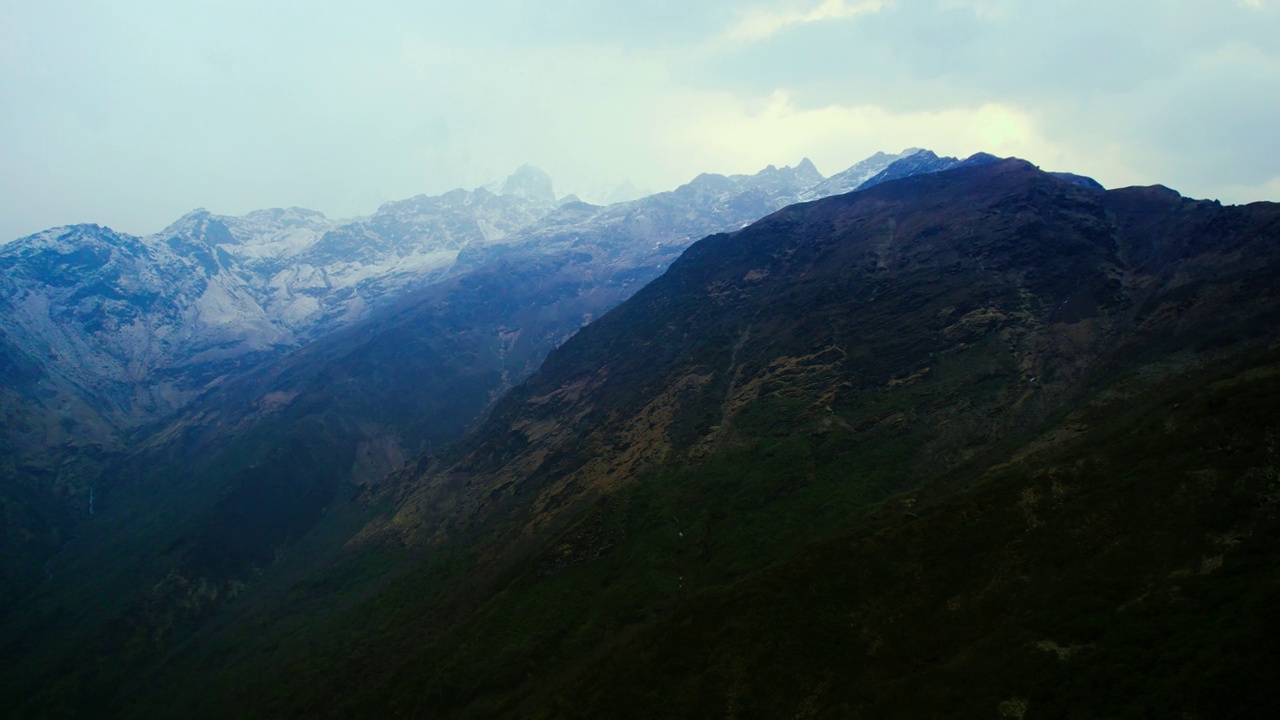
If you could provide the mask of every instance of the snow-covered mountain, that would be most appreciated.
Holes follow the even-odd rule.
[[[793,167],[769,166],[755,174],[724,175],[704,173],[676,189],[606,206],[571,201],[523,229],[506,244],[475,244],[462,252],[453,273],[469,272],[499,260],[526,263],[554,258],[560,273],[578,283],[585,279],[601,291],[630,293],[657,275],[691,243],[711,233],[733,230],[785,206],[807,198],[824,179],[807,157]],[[893,156],[888,156],[878,169],[887,167]],[[623,278],[616,287],[611,282],[614,277]]]
[[[410,287],[428,282],[451,267],[460,250],[475,243],[497,243],[556,208],[549,177],[527,165],[510,178],[501,193],[459,190],[433,197],[421,196],[385,204],[371,216],[338,223],[317,212],[298,208],[257,211],[242,217],[219,216],[198,208],[155,235],[136,237],[95,225],[60,226],[0,247],[0,329],[13,346],[48,365],[100,404],[115,423],[124,428],[172,411],[237,364],[296,345],[363,316]]]
[[[192,390],[185,383],[171,384],[156,373],[248,355],[291,344],[294,339],[264,312],[229,258],[187,231],[141,239],[92,224],[52,229],[8,244],[0,257],[0,328],[13,344],[44,363],[98,401],[123,426],[183,404]]]
[[[225,227],[234,241],[228,243],[218,227],[207,226],[207,241],[237,262],[250,289],[272,320],[302,340],[359,318],[410,287],[435,279],[451,267],[459,251],[473,244],[499,243],[557,207],[550,178],[538,169],[526,165],[506,180],[498,194],[482,188],[472,191],[456,190],[437,196],[420,196],[384,204],[374,215],[341,223],[326,220],[320,213],[297,209],[261,211],[239,218],[204,215]],[[161,234],[168,234],[197,219],[190,215]]]

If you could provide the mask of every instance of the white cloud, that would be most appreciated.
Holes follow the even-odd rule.
[[[1082,149],[1062,145],[1047,137],[1037,116],[1027,109],[1010,103],[994,102],[899,113],[875,104],[832,105],[810,109],[797,108],[783,89],[768,97],[753,101],[725,93],[683,93],[671,99],[670,121],[659,129],[662,155],[680,158],[684,175],[713,168],[720,172],[753,172],[767,164],[791,164],[808,155],[826,175],[834,173],[879,150],[896,151],[909,146],[927,147],[938,153],[963,157],[978,151],[1025,158],[1050,170],[1068,170],[1090,173],[1109,186],[1132,184],[1139,176],[1117,160],[1100,160],[1095,146]]]
[[[753,8],[745,11],[737,22],[729,28],[726,34],[731,39],[751,42],[763,40],[791,26],[831,20],[846,19],[882,11],[889,3],[884,0],[866,0],[862,2],[850,2],[846,0],[823,0],[816,6],[806,10],[794,7],[782,8]]]
[[[338,216],[371,212],[381,201],[485,183],[528,161],[546,169],[562,193],[628,179],[639,186],[666,190],[702,172],[747,172],[809,156],[829,174],[875,152],[919,145],[952,156],[980,151],[1021,156],[1044,167],[1090,174],[1108,185],[1164,183],[1185,193],[1234,201],[1278,197],[1273,158],[1280,156],[1280,97],[1265,88],[1280,86],[1279,0],[1190,1],[1023,0],[746,0],[737,15],[731,0],[655,0],[643,10],[617,0],[480,0],[462,5],[388,0],[350,11],[322,3],[313,11],[240,0],[194,7],[154,0],[82,0],[70,16],[54,4],[0,2],[0,95],[12,112],[0,113],[0,241],[66,222],[102,222],[128,232],[152,232],[198,204],[226,214],[295,203]]]

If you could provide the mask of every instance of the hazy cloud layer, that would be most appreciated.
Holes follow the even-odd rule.
[[[916,145],[959,156],[982,150],[1092,175],[1108,185],[1163,182],[1188,194],[1236,201],[1280,198],[1280,8],[1275,0],[782,0],[771,2],[480,0],[448,7],[416,2],[128,2],[0,0],[0,240],[72,222],[101,222],[131,233],[153,232],[198,204],[223,213],[300,204],[338,217],[372,212],[383,201],[487,182],[528,161],[550,171],[560,192],[591,193],[626,179],[653,190],[673,187],[701,171],[744,172],[809,156],[829,175],[878,150]]]

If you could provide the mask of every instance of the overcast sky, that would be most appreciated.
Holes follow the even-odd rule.
[[[362,2],[0,0],[0,241],[61,224],[95,222],[136,234],[155,232],[195,206],[230,215],[265,207],[300,205],[340,217],[371,213],[384,201],[487,183],[528,161],[550,172],[559,192],[591,193],[624,180],[655,191],[675,187],[701,172],[752,172],[768,164],[791,165],[807,155],[828,176],[879,150],[919,146],[959,157],[978,151],[1023,157],[1047,169],[1090,174],[1108,186],[1163,183],[1189,195],[1235,202],[1280,198],[1280,0],[593,0],[366,0]]]

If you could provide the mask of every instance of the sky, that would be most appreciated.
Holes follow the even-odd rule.
[[[635,0],[300,1],[0,0],[0,242],[58,225],[93,222],[138,235],[156,232],[195,206],[231,216],[266,207],[303,206],[340,218],[369,214],[386,201],[490,183],[528,162],[549,172],[559,191],[596,199],[623,180],[656,192],[673,188],[702,172],[741,173],[809,158],[830,176],[875,152],[918,146],[956,157],[983,151],[1094,177],[1109,187],[1162,183],[1189,195],[1236,203],[1280,197],[1280,0]]]

